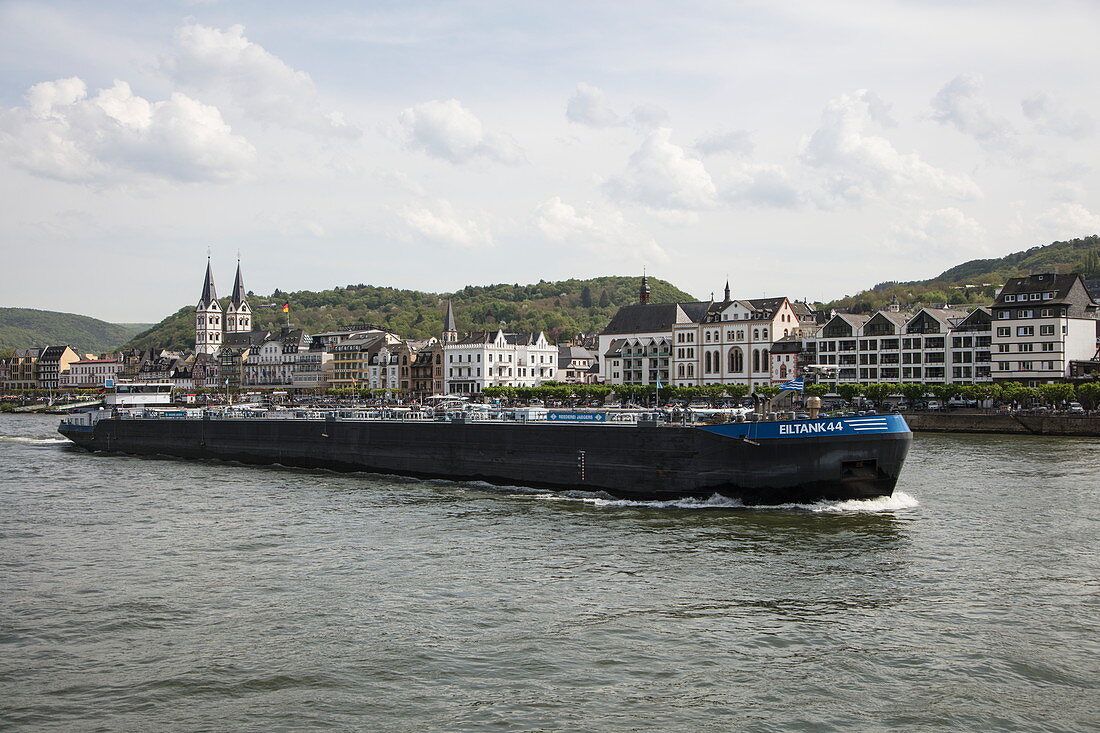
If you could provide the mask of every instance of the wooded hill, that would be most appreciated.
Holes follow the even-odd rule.
[[[281,309],[284,302],[290,303],[290,323],[312,334],[363,324],[382,326],[410,339],[437,336],[442,332],[447,300],[452,300],[459,331],[503,329],[510,332],[544,332],[552,342],[581,333],[593,333],[605,327],[620,306],[638,302],[639,277],[606,276],[584,280],[575,279],[526,285],[508,284],[466,287],[454,293],[441,294],[360,284],[319,291],[274,292],[266,297],[249,293],[254,328],[276,330],[287,322]],[[185,350],[194,348],[194,306],[187,306],[132,339],[126,346],[144,348],[153,347]],[[694,297],[661,280],[650,277],[653,302],[695,301]]]
[[[148,328],[148,324],[114,324],[90,317],[76,314],[21,308],[0,308],[0,350],[27,348],[50,345],[69,345],[80,353],[100,353],[116,349],[140,331]]]
[[[960,305],[978,305],[991,303],[998,288],[1009,278],[1047,272],[1062,273],[1077,272],[1088,278],[1100,277],[1100,237],[1094,236],[1053,243],[1010,254],[1000,258],[974,260],[952,267],[934,278],[920,281],[902,282],[892,281],[881,283],[868,290],[827,303],[818,303],[818,307],[856,313],[874,312],[888,305],[896,298],[904,308],[949,304]]]

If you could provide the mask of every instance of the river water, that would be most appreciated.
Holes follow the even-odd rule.
[[[54,432],[57,418],[0,415],[0,728],[20,730],[289,730],[448,731],[1007,730],[1096,731],[1100,719],[1100,440],[918,434],[897,493],[887,501],[749,510],[726,503],[637,504],[525,493],[468,484],[93,454],[69,446]]]

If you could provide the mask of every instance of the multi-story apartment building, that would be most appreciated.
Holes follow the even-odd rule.
[[[599,372],[592,369],[597,362],[596,356],[585,347],[574,345],[562,345],[558,347],[557,368],[554,379],[559,382],[569,384],[582,384],[595,383]]]
[[[446,394],[478,394],[488,387],[502,386],[531,387],[553,379],[556,371],[557,347],[548,343],[544,334],[507,334],[500,330],[494,332],[475,332],[453,341],[443,341],[445,388]]]
[[[416,352],[410,364],[410,377],[411,383],[409,397],[415,400],[422,400],[432,396],[438,396],[444,394],[445,384],[443,360],[443,344],[439,340],[432,338],[420,349]]]
[[[310,338],[301,330],[283,326],[279,334],[272,334],[258,348],[252,349],[244,362],[242,378],[244,386],[277,387],[293,387],[295,368],[301,355],[309,349]]]
[[[950,367],[949,382],[957,384],[984,384],[992,381],[991,371],[992,333],[991,323],[992,317],[990,309],[984,306],[975,309],[966,317],[953,326],[950,335],[950,345],[949,363]]]
[[[798,312],[786,297],[768,299],[734,300],[708,304],[698,321],[680,320],[673,326],[673,384],[687,386],[722,384],[743,384],[751,386],[764,386],[772,384],[771,346],[782,338],[799,335],[801,322]]]
[[[1100,305],[1092,298],[1079,274],[1044,274],[1009,279],[991,307],[993,335],[993,378],[997,381],[1017,381],[1031,385],[1065,379],[1070,376],[1071,361],[1092,359],[1096,355],[1100,326]]]
[[[39,389],[57,390],[66,378],[72,363],[80,360],[80,355],[70,347],[66,346],[48,346],[41,351],[35,364],[35,378]]]
[[[5,391],[25,390],[37,388],[36,369],[38,358],[43,350],[39,348],[30,348],[26,349],[17,349],[13,356],[5,359],[7,367],[7,375],[2,385]]]
[[[969,382],[980,381],[976,371],[977,359],[985,356],[980,347],[982,316],[955,309],[924,308],[915,313],[880,311],[872,315],[837,313],[814,336],[817,364],[836,367],[820,376],[821,383],[919,382],[933,384],[943,384],[955,381]],[[956,329],[965,322],[967,329],[955,349],[953,339]],[[953,379],[953,364],[957,359],[960,378]]]
[[[732,300],[727,282],[722,301],[661,304],[648,304],[644,285],[640,294],[643,302],[621,308],[599,336],[599,351],[605,383],[644,385],[663,384],[685,386],[720,384],[768,385],[773,382],[772,345],[778,341],[816,331],[816,314],[808,305],[783,298]]]
[[[122,369],[122,361],[116,358],[111,359],[81,359],[71,363],[68,374],[64,382],[64,386],[81,389],[103,388],[111,380],[117,380]]]
[[[400,337],[389,332],[373,331],[338,342],[327,347],[332,354],[331,369],[325,385],[331,388],[374,389],[400,390],[398,353],[407,349]]]

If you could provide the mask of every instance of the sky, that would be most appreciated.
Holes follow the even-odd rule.
[[[153,322],[198,299],[208,251],[220,292],[228,293],[239,253],[247,288],[263,294],[362,283],[449,293],[470,284],[514,283],[648,272],[704,299],[730,281],[734,297],[838,298],[886,280],[925,279],[961,262],[1100,232],[1100,174],[1098,166],[1100,4],[1093,2],[810,1],[740,2],[302,2],[3,2],[0,8],[0,305],[81,313],[116,322]]]

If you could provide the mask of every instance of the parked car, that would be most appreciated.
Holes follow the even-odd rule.
[[[1075,414],[1081,414],[1085,412],[1085,410],[1082,405],[1078,402],[1072,402],[1067,405],[1067,412]]]

